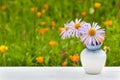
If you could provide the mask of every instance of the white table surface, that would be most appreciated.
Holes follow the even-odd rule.
[[[97,75],[90,75],[85,73],[83,68],[81,67],[0,67],[0,80],[120,80],[120,67],[104,67],[101,73]]]

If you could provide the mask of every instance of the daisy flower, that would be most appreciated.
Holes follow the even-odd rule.
[[[80,36],[81,33],[81,27],[84,27],[82,26],[86,23],[85,22],[81,22],[81,19],[76,19],[75,22],[73,21],[70,22],[70,26],[72,26],[73,37],[74,36],[76,36],[78,39],[81,35]]]
[[[62,39],[69,38],[72,36],[73,36],[72,28],[73,27],[68,24],[70,23],[66,23],[65,25],[64,23],[64,29],[63,27],[60,35],[62,35]]]
[[[103,43],[103,42],[105,38],[105,33],[104,29],[100,29],[102,28],[98,25],[96,24],[98,23],[93,23],[91,26],[89,23],[86,25],[87,26],[82,28],[82,32],[81,41],[84,42],[85,45],[88,46],[95,46]]]

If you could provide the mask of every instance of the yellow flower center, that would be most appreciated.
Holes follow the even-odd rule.
[[[68,30],[68,26],[67,25],[64,29],[67,31]]]
[[[80,23],[75,23],[74,27],[77,29],[80,27]]]
[[[89,29],[88,33],[90,36],[94,36],[96,34],[96,30],[92,28],[90,29]]]

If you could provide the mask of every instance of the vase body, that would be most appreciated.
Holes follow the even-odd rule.
[[[97,74],[101,72],[103,67],[104,67],[106,60],[106,54],[103,50],[99,48],[100,49],[89,49],[87,48],[83,50],[80,55],[81,59],[81,62],[84,69],[86,73],[91,74]]]

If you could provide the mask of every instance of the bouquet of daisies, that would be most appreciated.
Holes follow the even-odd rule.
[[[72,37],[75,37],[80,38],[81,41],[84,42],[85,45],[88,46],[94,46],[99,45],[103,43],[105,38],[105,33],[104,29],[103,29],[96,23],[92,23],[92,24],[82,21],[78,19],[74,20],[76,21],[71,21],[66,23],[65,25],[64,23],[64,28],[62,28],[62,32],[60,34],[63,40],[64,39]]]

